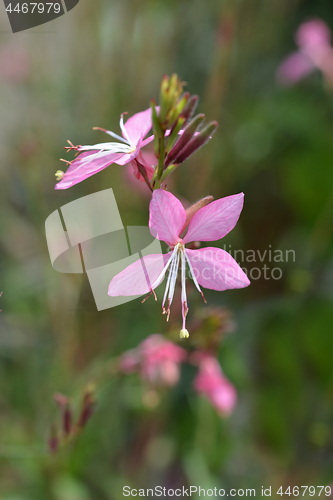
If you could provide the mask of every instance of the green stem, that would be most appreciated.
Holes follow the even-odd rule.
[[[165,141],[164,136],[165,132],[163,130],[163,137],[160,138],[159,143],[159,159],[158,164],[157,177],[156,182],[160,181],[161,177],[162,177],[164,165],[165,153]]]
[[[164,171],[161,178],[161,182],[163,182],[178,166],[178,164],[171,164],[173,165],[169,165]]]

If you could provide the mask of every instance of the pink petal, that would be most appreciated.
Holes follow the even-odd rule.
[[[128,154],[124,154],[115,161],[117,164],[122,166],[128,163],[134,159],[136,158],[140,151],[140,144],[138,144],[134,152]]]
[[[203,249],[193,250],[186,249],[186,254],[190,261],[193,268],[193,272],[199,284],[205,288],[221,291],[229,289],[240,288],[248,286],[250,282],[245,273],[229,253],[221,249],[212,247],[202,248]]]
[[[145,139],[141,141],[140,142],[140,146],[141,148],[147,145],[153,141],[154,139],[154,135],[152,135],[150,136]]]
[[[82,181],[105,168],[114,162],[122,156],[124,156],[123,153],[112,153],[105,151],[102,152],[98,151],[89,151],[80,154],[69,166],[62,180],[56,184],[55,189],[66,189]]]
[[[230,232],[236,224],[243,206],[244,193],[239,193],[241,194],[234,195],[217,200],[202,208],[194,215],[190,222],[188,230],[183,240],[186,243],[197,240],[200,241],[211,241],[220,239]]]
[[[152,285],[160,275],[171,253],[166,254],[152,254],[144,257],[133,263],[113,278],[109,286],[108,295],[115,297],[118,296],[142,295],[148,293],[152,290]]]
[[[325,22],[318,18],[314,18],[302,24],[299,28],[296,34],[296,41],[298,45],[302,47],[307,46],[329,46],[331,42],[331,32],[329,27]]]
[[[293,85],[301,79],[313,71],[315,67],[311,61],[305,56],[299,52],[294,52],[284,59],[278,68],[276,74],[277,79],[281,84],[286,85]]]
[[[171,193],[161,189],[153,191],[153,194],[149,209],[150,211],[149,225],[151,233],[154,237],[167,243],[171,246],[176,244],[178,240],[178,236],[186,220],[186,213],[184,208],[180,201],[173,195]]]
[[[152,127],[152,111],[150,107],[144,111],[138,113],[129,118],[125,123],[125,127],[130,139],[133,144],[137,144],[139,142],[141,135],[143,139]]]
[[[199,366],[199,371],[193,382],[194,388],[197,392],[206,396],[210,402],[218,411],[220,413],[224,415],[229,415],[234,408],[237,400],[237,394],[235,389],[229,380],[225,377],[217,360],[217,359],[210,356],[207,356]]]
[[[155,168],[146,161],[145,157],[149,157],[148,155],[144,154],[140,151],[138,156],[137,159],[144,168],[146,172],[148,179],[151,180],[154,174]],[[143,177],[140,172],[136,161],[130,161],[131,165],[134,171],[134,176],[141,182],[145,182]]]

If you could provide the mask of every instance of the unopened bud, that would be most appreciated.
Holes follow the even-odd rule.
[[[167,154],[172,148],[174,144],[178,137],[178,135],[183,126],[185,122],[184,118],[180,116],[181,117],[178,117],[176,122],[175,122],[173,127],[168,138],[165,150]]]
[[[211,137],[217,127],[217,122],[215,121],[207,125],[204,129],[200,131],[198,135],[194,136],[190,142],[185,146],[179,155],[173,162],[178,164],[183,162],[197,150],[205,144]]]
[[[182,151],[187,145],[193,137],[199,126],[205,118],[205,114],[199,114],[186,126],[181,136],[171,150],[166,159],[165,165],[167,166],[174,162],[175,163],[181,163],[174,160],[181,154]]]
[[[57,403],[60,408],[63,408],[67,406],[69,401],[67,397],[64,395],[60,393],[55,393],[53,396],[53,400]]]
[[[214,200],[213,196],[210,195],[200,200],[188,208],[186,210],[186,220],[184,225],[182,229],[179,234],[182,234],[185,229],[186,229],[195,213],[202,208],[210,203]]]
[[[72,428],[72,413],[70,408],[68,404],[63,413],[63,430],[64,434],[68,436],[71,432]]]
[[[160,108],[159,117],[160,123],[166,125],[166,121],[169,113],[176,104],[183,91],[183,85],[176,74],[172,74],[170,78],[168,76],[164,76],[162,80],[160,91]]]
[[[173,107],[171,107],[167,116],[167,122],[166,127],[172,129],[173,129],[185,106],[189,97],[189,93],[185,93]],[[182,118],[185,123],[185,120],[182,116]]]
[[[187,103],[182,112],[182,116],[184,117],[186,121],[190,119],[194,113],[198,103],[199,99],[200,98],[196,95],[193,95],[188,99]]]
[[[55,426],[52,426],[49,439],[48,442],[49,451],[52,453],[54,453],[57,451],[59,443],[59,440],[57,430]]]
[[[84,395],[82,407],[77,426],[80,428],[84,427],[92,415],[94,411],[96,404],[94,396],[94,388],[92,387],[88,387]]]

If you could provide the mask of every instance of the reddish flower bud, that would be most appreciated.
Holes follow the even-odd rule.
[[[79,428],[81,428],[85,426],[92,415],[95,409],[96,403],[94,396],[94,389],[90,386],[86,391],[84,395],[82,407],[80,416],[79,417],[78,422],[77,424]]]
[[[180,154],[193,137],[199,126],[205,118],[205,114],[200,114],[191,120],[191,121],[185,128],[182,134],[176,143],[171,150],[166,159],[165,164],[166,167],[172,163]],[[180,163],[179,161],[174,163]]]
[[[49,450],[51,453],[55,453],[57,451],[59,443],[59,440],[57,430],[55,426],[53,426],[51,427],[50,436],[48,440],[48,446]]]
[[[64,434],[68,436],[71,432],[72,428],[72,413],[70,408],[69,405],[67,405],[63,413],[63,430]]]
[[[64,395],[60,393],[56,393],[53,395],[53,399],[58,405],[61,409],[67,406],[69,402],[68,398]]]
[[[198,135],[194,136],[190,142],[186,145],[180,153],[178,157],[173,162],[178,164],[183,162],[191,155],[197,150],[205,144],[211,137],[217,127],[217,122],[215,121],[207,125],[204,129],[200,131]]]
[[[189,120],[193,115],[197,106],[199,99],[200,98],[196,95],[192,95],[188,100],[186,105],[183,110],[181,114],[181,116],[185,118],[185,120]]]

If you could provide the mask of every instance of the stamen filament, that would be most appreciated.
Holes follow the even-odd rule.
[[[169,297],[170,305],[171,305],[174,295],[176,282],[177,278],[179,263],[180,258],[179,256],[179,252],[178,250],[176,257],[175,261],[176,261],[174,266],[172,275],[171,280],[169,291]]]
[[[186,253],[185,249],[184,248],[184,253],[187,261],[189,265],[189,267],[191,274],[192,278],[197,289],[203,297],[203,294],[195,276],[195,274],[193,270],[193,268],[189,259]]]
[[[187,303],[186,286],[186,261],[185,252],[183,249],[181,257],[181,278],[182,290],[181,294],[182,308],[182,315],[183,321],[182,330],[185,330],[185,326],[186,318],[188,311]]]
[[[120,123],[120,127],[122,131],[123,135],[127,140],[129,144],[133,146],[129,136],[126,129],[124,125],[123,119],[123,115],[126,113],[122,113],[124,114],[121,114]]]
[[[164,307],[165,301],[168,293],[172,275],[174,265],[175,261],[175,256],[173,256],[172,261],[167,280],[165,291],[163,298],[162,306],[163,314],[167,313]],[[167,309],[168,309],[170,304],[169,304]]]
[[[130,144],[127,140],[115,133],[111,131],[107,130],[103,128],[97,127],[93,127],[93,130],[98,130],[102,131],[111,136],[125,143],[125,144]]]
[[[172,253],[172,254],[168,260],[166,265],[164,267],[157,279],[153,283],[151,288],[154,289],[161,283],[170,264],[176,251],[176,246],[175,248]]]
[[[133,151],[133,146],[126,144],[122,144],[114,142],[107,142],[105,143],[99,143],[94,145],[90,145],[78,146],[77,150],[79,151],[92,150],[98,150],[103,151],[125,153],[129,153]]]

